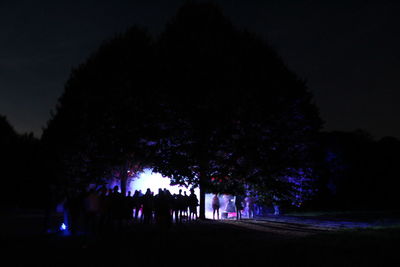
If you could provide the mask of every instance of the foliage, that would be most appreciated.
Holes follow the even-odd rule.
[[[152,167],[157,171],[172,178],[173,183],[195,186],[200,185],[201,190],[233,192],[243,191],[245,183],[257,192],[267,192],[276,199],[294,199],[298,194],[308,195],[312,174],[309,156],[314,136],[321,124],[316,107],[312,102],[312,96],[303,81],[287,68],[283,61],[266,42],[254,34],[236,29],[214,4],[186,4],[178,12],[157,40],[153,40],[142,30],[135,28],[107,42],[83,64],[73,71],[55,113],[44,133],[43,139],[52,152],[52,158],[60,162],[62,180],[70,182],[75,178],[84,184],[109,174],[111,169],[122,165],[122,175],[129,168],[129,164]]]
[[[145,149],[140,149],[142,136],[149,136],[150,127],[144,119],[149,119],[146,115],[151,107],[150,103],[152,98],[148,89],[152,87],[152,62],[153,52],[151,48],[151,39],[145,31],[134,27],[124,34],[118,36],[102,45],[98,51],[83,64],[73,71],[66,85],[64,93],[60,99],[55,115],[50,121],[43,135],[43,140],[47,147],[51,148],[50,153],[61,163],[61,173],[66,175],[62,181],[70,181],[74,178],[78,179],[72,183],[81,183],[86,184],[109,174],[117,166],[125,166],[128,162],[143,161]]]
[[[281,199],[289,199],[297,194],[289,193],[293,188],[299,193],[294,182],[302,180],[307,190],[302,191],[303,195],[310,192],[308,183],[311,179],[308,153],[314,136],[321,124],[316,107],[312,103],[312,96],[302,81],[286,67],[282,60],[268,44],[260,38],[248,32],[235,29],[218,8],[207,5],[187,5],[181,9],[162,34],[158,45],[164,84],[170,94],[169,102],[173,103],[178,115],[184,123],[175,125],[177,131],[170,138],[171,144],[163,151],[161,164],[157,164],[157,169],[173,177],[176,183],[199,182],[201,174],[206,176],[205,186],[211,191],[228,192],[243,191],[243,184],[249,184],[257,192],[268,192],[274,195],[279,194]],[[307,169],[307,179],[303,176]],[[187,171],[182,175],[182,169]],[[186,180],[189,175],[192,179]]]
[[[337,132],[339,131],[321,133],[318,143],[320,144],[320,151],[317,157],[320,159],[320,163],[316,170],[321,178],[316,185],[318,192],[314,200],[310,203],[310,207],[329,209],[358,209],[374,210],[393,209],[397,208],[398,163],[400,162],[400,157],[398,152],[400,148],[400,141],[393,137],[386,137],[377,141],[364,131],[358,130],[353,132]]]

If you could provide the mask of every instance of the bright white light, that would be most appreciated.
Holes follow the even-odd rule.
[[[163,177],[160,173],[156,173],[151,170],[153,169],[146,169],[141,173],[140,173],[138,178],[133,178],[128,186],[129,190],[133,195],[135,190],[140,190],[144,194],[148,188],[155,194],[159,193],[158,192],[159,188],[163,189],[165,188],[171,192],[171,194],[178,194],[180,189],[182,189],[182,195],[185,190],[188,195],[190,194],[190,190],[185,187],[174,185],[176,186],[170,186],[170,179],[167,177]],[[196,188],[194,193],[195,193],[199,199],[199,190],[200,189]]]
[[[65,223],[62,223],[60,227],[60,231],[61,230],[63,231],[67,229],[67,227]]]
[[[160,188],[169,190],[171,194],[178,194],[180,189],[182,189],[182,195],[185,191],[190,196],[190,189],[185,187],[174,185],[175,186],[170,185],[170,178],[164,177],[159,173],[153,172],[152,169],[144,169],[143,173],[140,173],[138,177],[131,180],[127,187],[127,191],[131,191],[132,196],[136,190],[141,190],[142,194],[144,194],[148,188],[157,195]],[[213,194],[206,194],[205,205],[205,211],[206,218],[212,219],[212,200]],[[221,215],[226,205],[226,196],[220,195],[220,218],[222,217]],[[199,201],[200,199],[200,193],[198,187],[194,191]],[[115,185],[119,185],[119,181],[116,180],[111,183],[111,189]],[[199,209],[198,212],[199,215]]]
[[[213,219],[212,198],[213,200],[214,194],[206,194],[205,199],[205,214],[206,218],[211,219]],[[229,199],[232,199],[232,196],[226,195],[218,195],[220,204],[219,214],[219,218],[222,219],[222,213],[224,213],[227,207],[227,202],[228,204]],[[217,214],[215,214],[215,218],[217,218]]]

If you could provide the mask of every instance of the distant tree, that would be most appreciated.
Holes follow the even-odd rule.
[[[316,186],[318,191],[314,199],[309,203],[311,207],[321,209],[340,209],[347,210],[351,209],[368,210],[396,209],[397,184],[399,178],[397,167],[400,162],[400,157],[397,151],[400,149],[400,141],[393,137],[385,137],[378,141],[365,131],[358,130],[351,132],[341,132],[337,131],[321,133],[318,143],[320,152],[318,157],[321,161],[319,166],[316,168],[320,178],[318,180]]]
[[[45,195],[47,188],[47,182],[44,178],[43,171],[43,157],[42,157],[40,140],[31,133],[25,133],[20,135],[19,133],[17,142],[13,148],[16,154],[15,161],[16,168],[13,175],[16,179],[15,183],[16,190],[14,191],[17,195],[19,205],[25,207],[34,207],[36,208],[45,206]]]
[[[43,203],[41,197],[42,189],[44,185],[44,181],[39,176],[40,159],[39,154],[39,140],[34,137],[32,133],[19,135],[14,129],[8,121],[6,117],[0,115],[0,177],[2,185],[4,189],[0,196],[1,201],[0,205],[13,206],[31,206],[40,207]]]
[[[18,135],[10,124],[5,116],[0,115],[0,168],[1,170],[0,174],[2,185],[6,188],[0,196],[4,205],[4,201],[12,202],[15,198],[15,189],[16,191],[15,182],[15,175],[17,170],[16,159],[16,154],[14,149],[18,139]]]
[[[376,208],[374,209],[380,210],[385,209],[398,210],[398,200],[400,175],[398,169],[400,165],[400,141],[398,138],[387,136],[376,142],[376,149],[371,153],[374,153],[375,162],[374,166],[375,171],[373,172],[375,176],[371,184],[371,187],[377,189],[378,192],[374,195],[370,193],[369,197],[376,205],[370,205]]]
[[[14,129],[8,121],[8,120],[5,116],[1,115],[0,116],[0,133],[1,135],[0,144],[3,148],[4,147],[15,141],[17,137],[17,134]]]

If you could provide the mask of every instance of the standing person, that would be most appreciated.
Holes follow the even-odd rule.
[[[167,191],[163,191],[160,187],[157,197],[156,195],[154,199],[155,219],[156,223],[159,225],[162,230],[165,230],[169,228],[171,222],[170,215],[170,203],[168,197],[169,197]]]
[[[92,234],[96,232],[98,224],[98,219],[100,212],[100,198],[95,189],[90,189],[89,193],[88,194],[84,199],[85,217],[85,229],[87,232]]]
[[[81,213],[83,206],[83,199],[81,194],[82,193],[77,190],[71,189],[68,193],[65,204],[65,207],[67,211],[67,222],[68,222],[67,226],[70,231],[74,235],[78,232],[79,226],[79,221]]]
[[[192,189],[190,190],[191,194],[189,196],[189,211],[190,209],[189,220],[190,220],[195,218],[197,221],[198,217],[197,212],[197,207],[199,204],[199,202],[196,195],[194,193],[194,189]]]
[[[46,233],[50,233],[51,231],[50,226],[52,225],[51,220],[53,212],[57,209],[56,192],[55,187],[52,185],[48,185],[46,192],[46,200],[45,205],[46,203],[45,212],[44,226],[44,230]],[[66,223],[65,221],[64,224]]]
[[[179,195],[175,194],[172,197],[172,210],[173,216],[175,219],[175,223],[179,223],[179,212],[180,208],[179,207],[178,196]]]
[[[122,198],[122,203],[121,203],[123,207],[122,206],[123,212],[122,217],[123,221],[123,225],[124,227],[129,226],[130,222],[131,223],[133,216],[133,198],[131,195],[131,191],[128,191],[127,195],[123,197]]]
[[[190,199],[186,192],[187,191],[184,191],[183,202],[183,213],[185,218],[189,219],[188,208],[189,210],[190,203]]]
[[[169,190],[165,189],[164,190],[165,200],[167,204],[168,210],[168,216],[170,223],[170,225],[173,221],[173,197]]]
[[[254,218],[254,198],[250,195],[245,199],[246,201],[248,212],[248,218]]]
[[[101,233],[105,230],[108,225],[109,221],[109,203],[107,195],[107,189],[106,187],[102,187],[99,191],[99,232]]]
[[[135,192],[132,198],[133,205],[134,211],[135,209],[134,216],[135,221],[138,221],[139,216],[139,212],[141,208],[142,204],[141,203],[141,194],[140,190],[135,190]]]
[[[215,219],[215,213],[217,213],[217,219],[219,219],[219,213],[220,203],[219,198],[217,194],[215,194],[212,200],[213,217],[214,221]]]
[[[142,198],[143,200],[142,205],[143,203],[143,213],[144,217],[143,222],[146,224],[148,224],[152,222],[153,203],[153,197],[152,193],[149,188],[148,188],[145,194]]]
[[[120,192],[119,193],[119,188],[117,185],[113,187],[112,191],[109,195],[108,197],[109,201],[110,215],[111,230],[114,231],[120,231],[122,228],[123,210],[123,198],[124,198]]]
[[[182,189],[179,189],[179,195],[178,193],[176,200],[177,198],[177,203],[179,210],[179,223],[182,223],[182,219],[184,210],[184,196],[182,194]]]
[[[243,204],[243,197],[240,195],[236,195],[235,200],[236,214],[236,216],[237,214],[236,219],[239,220],[242,218],[242,210],[244,209]]]

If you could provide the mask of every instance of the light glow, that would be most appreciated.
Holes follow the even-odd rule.
[[[60,230],[63,231],[67,230],[67,225],[63,222],[60,227]]]
[[[164,177],[159,173],[153,172],[152,169],[144,169],[138,176],[137,178],[133,178],[128,181],[127,187],[127,191],[130,191],[132,196],[136,190],[140,190],[143,195],[148,188],[156,195],[159,189],[165,189],[169,190],[171,194],[178,194],[181,189],[183,195],[185,191],[187,195],[190,195],[190,189],[183,186],[174,185],[170,185],[170,178]],[[207,219],[213,219],[212,200],[214,194],[206,194],[205,199],[205,215]],[[229,199],[233,199],[233,196],[223,195],[219,195],[220,203],[220,220],[223,216],[222,215],[225,211],[226,206]],[[200,194],[199,187],[193,190],[200,202]],[[112,189],[115,185],[119,186],[119,182],[115,179],[110,185]],[[231,218],[236,216],[236,213],[229,212],[226,218]],[[199,214],[199,206],[198,208],[198,216]]]
[[[164,177],[159,173],[153,172],[152,169],[144,169],[144,171],[140,173],[138,177],[132,179],[128,185],[128,191],[131,191],[133,195],[135,190],[140,190],[144,194],[148,188],[155,194],[159,193],[158,192],[159,188],[169,190],[171,194],[178,194],[180,189],[182,190],[182,195],[185,191],[189,196],[190,190],[184,186],[170,185],[170,180],[168,177]],[[195,193],[199,200],[199,188],[195,188]]]

